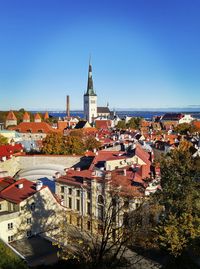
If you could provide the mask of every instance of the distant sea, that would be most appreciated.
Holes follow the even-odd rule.
[[[141,117],[147,120],[151,120],[154,116],[160,116],[165,114],[166,113],[175,113],[180,112],[184,114],[190,114],[195,118],[200,119],[200,111],[198,112],[179,111],[134,111],[129,110],[125,111],[116,111],[116,114],[121,118],[126,117],[124,116],[137,117]],[[64,111],[49,111],[49,115],[53,116],[54,117],[61,118],[67,115],[66,114]],[[77,117],[83,118],[84,116],[83,111],[71,111],[70,114],[72,116],[79,116]],[[32,111],[33,113],[36,111]]]

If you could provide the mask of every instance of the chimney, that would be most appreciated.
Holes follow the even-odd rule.
[[[67,117],[70,117],[70,100],[69,95],[67,95],[66,102],[66,111]]]

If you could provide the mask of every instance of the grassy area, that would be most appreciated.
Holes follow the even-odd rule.
[[[28,267],[24,261],[19,257],[7,246],[0,240],[0,269],[28,269]]]

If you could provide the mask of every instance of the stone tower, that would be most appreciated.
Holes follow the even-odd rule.
[[[84,116],[86,120],[90,123],[92,123],[95,117],[96,118],[97,116],[97,96],[94,90],[93,86],[92,71],[92,67],[90,61],[89,63],[88,80],[87,87],[87,91],[84,95]]]

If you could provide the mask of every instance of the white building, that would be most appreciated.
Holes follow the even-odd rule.
[[[90,123],[92,123],[94,118],[98,117],[97,116],[97,96],[95,92],[94,93],[93,85],[92,72],[92,68],[91,64],[89,64],[88,81],[87,87],[87,91],[84,95],[84,116],[86,120]]]
[[[52,237],[59,233],[59,226],[64,216],[64,208],[58,203],[56,199],[51,192],[48,187],[42,186],[42,182],[35,183],[29,181],[25,179],[21,179],[17,181],[10,177],[0,178],[0,238],[4,241],[9,243],[16,240],[38,234],[45,235]]]
[[[179,124],[186,123],[190,123],[196,119],[194,118],[189,114],[185,114],[179,121]]]

